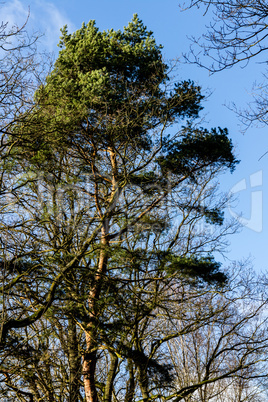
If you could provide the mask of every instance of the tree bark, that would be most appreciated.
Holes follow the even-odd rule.
[[[108,238],[109,230],[110,217],[108,216],[103,220],[103,224],[101,232],[101,248],[99,257],[98,266],[88,299],[88,307],[90,316],[89,322],[86,328],[86,351],[83,360],[83,371],[85,396],[86,402],[98,402],[98,397],[95,382],[95,372],[97,361],[97,334],[96,323],[99,316],[98,303],[103,282],[104,276],[106,275],[108,258],[107,248],[109,244]],[[117,186],[117,173],[116,153],[112,148],[108,148],[112,169],[112,187],[109,199],[110,206],[106,211],[112,210],[114,206],[114,196]],[[103,219],[102,212],[100,208],[98,196],[98,189],[96,186],[96,207],[99,212],[100,218]]]
[[[145,367],[145,365],[141,364],[138,367],[138,379],[140,388],[142,395],[143,401],[145,402],[149,401],[149,397],[148,386],[148,376],[147,371]]]
[[[77,339],[76,326],[75,322],[73,318],[69,318],[68,323],[68,353],[70,370],[69,383],[70,393],[69,398],[70,402],[79,402],[79,390],[80,386],[79,382],[81,370],[81,364],[79,354],[78,343]]]
[[[98,402],[98,397],[96,388],[95,383],[95,370],[97,361],[96,350],[95,351],[89,352],[88,351],[84,354],[83,365],[84,386],[86,402]],[[87,337],[87,349],[90,350],[92,342],[91,340],[91,336]]]
[[[108,372],[107,378],[105,386],[103,402],[111,402],[112,400],[112,395],[113,385],[114,379],[116,375],[116,372],[118,364],[118,357],[115,355],[110,353],[111,363],[110,361],[110,366]]]
[[[129,379],[127,383],[126,390],[125,402],[132,402],[134,398],[135,388],[135,379],[134,374],[133,363],[131,359],[128,359],[128,365]]]
[[[95,371],[97,360],[97,346],[96,337],[97,339],[96,323],[99,313],[97,305],[99,298],[104,276],[106,274],[108,257],[106,247],[108,243],[106,235],[106,229],[103,225],[102,231],[101,244],[103,248],[101,249],[99,259],[98,266],[94,281],[88,299],[89,312],[90,316],[89,322],[86,328],[86,350],[83,357],[83,364],[82,371],[84,378],[84,386],[86,402],[98,402],[98,397],[95,382]]]

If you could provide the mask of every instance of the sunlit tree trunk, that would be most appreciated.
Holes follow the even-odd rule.
[[[96,322],[98,315],[98,309],[97,304],[99,299],[103,278],[106,273],[107,267],[107,260],[108,260],[106,247],[108,246],[106,228],[103,226],[102,231],[101,244],[103,248],[100,253],[97,271],[94,280],[88,299],[88,307],[90,314],[90,319],[86,329],[86,350],[83,357],[83,365],[82,370],[84,378],[84,386],[86,402],[97,402],[98,400],[97,392],[95,382],[95,372],[97,360],[97,344],[96,339],[97,335],[96,326]]]

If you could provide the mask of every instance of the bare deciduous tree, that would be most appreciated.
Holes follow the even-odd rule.
[[[180,385],[176,373],[176,363],[168,354],[169,342],[204,333],[209,328],[225,331],[220,339],[219,359],[225,354],[222,349],[229,331],[240,328],[247,331],[247,320],[232,321],[233,298],[224,299],[229,277],[211,255],[216,250],[221,250],[225,235],[234,229],[223,223],[223,209],[227,200],[217,195],[215,184],[218,173],[235,167],[236,161],[227,130],[198,128],[190,122],[199,115],[202,98],[199,87],[188,81],[176,83],[169,79],[168,68],[162,58],[161,47],[157,46],[151,33],[136,16],[123,31],[99,32],[92,21],[70,36],[64,28],[60,44],[62,49],[53,69],[36,93],[28,109],[23,106],[15,121],[10,121],[6,138],[11,144],[4,160],[7,187],[2,199],[2,251],[1,290],[3,310],[0,369],[3,398],[26,400],[106,402],[117,401],[181,400],[193,394],[208,383],[222,380],[220,373],[213,377],[214,371],[202,372],[204,384],[194,378],[191,384]],[[230,377],[231,370],[244,375],[246,367],[245,351],[249,343],[246,337],[240,350],[243,363],[239,365],[240,352],[235,353],[237,360],[231,369],[224,367],[224,377]],[[213,369],[223,370],[218,360],[216,344],[212,342]],[[248,357],[257,356],[257,348]],[[191,120],[183,126],[183,119]],[[261,339],[264,349],[266,338]]]
[[[207,69],[212,73],[231,68],[237,64],[244,68],[250,62],[256,61],[260,63],[266,64],[267,41],[268,5],[265,0],[242,1],[236,0],[227,1],[201,0],[192,1],[185,3],[185,8],[200,7],[204,14],[211,16],[211,21],[206,28],[206,31],[201,38],[192,38],[192,42],[191,51],[185,57],[188,62],[194,63]],[[254,102],[244,111],[235,106],[233,107],[247,128],[252,123],[260,123],[267,124],[268,97],[267,96],[267,73],[264,69],[262,82],[253,85],[253,92]]]

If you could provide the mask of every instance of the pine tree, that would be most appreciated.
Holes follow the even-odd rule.
[[[28,352],[37,357],[38,350],[25,335],[29,326],[35,335],[46,321],[52,326],[49,336],[60,344],[69,370],[67,375],[69,399],[76,402],[81,398],[81,375],[83,379],[85,402],[97,402],[99,398],[106,402],[111,402],[119,358],[126,362],[129,378],[126,400],[132,401],[135,390],[132,378],[135,373],[142,398],[147,402],[151,397],[151,389],[172,381],[170,368],[158,362],[144,347],[142,340],[144,324],[160,309],[166,309],[169,291],[185,283],[190,287],[209,286],[222,286],[228,279],[210,253],[217,241],[218,235],[208,240],[205,233],[197,235],[193,227],[202,219],[212,225],[222,225],[222,212],[220,206],[211,201],[213,193],[211,181],[223,169],[234,169],[236,161],[226,129],[206,129],[194,127],[192,123],[202,108],[200,88],[190,81],[174,82],[169,76],[169,67],[163,60],[160,47],[151,34],[136,15],[123,31],[100,32],[92,21],[71,35],[65,27],[62,31],[59,56],[53,69],[35,95],[33,110],[22,116],[9,135],[17,141],[10,154],[19,169],[32,173],[21,177],[23,184],[13,195],[17,210],[12,223],[4,230],[10,252],[10,259],[4,288],[9,290],[10,306],[17,307],[17,316],[7,318],[2,331],[2,344],[10,348],[24,339]],[[67,392],[56,387],[58,373],[63,372],[46,364],[47,387],[35,389],[30,384],[41,382],[37,374],[22,380],[36,398]],[[109,368],[104,384],[99,381],[102,353],[107,354]],[[150,388],[150,376],[156,385]],[[49,352],[49,343],[43,350]]]

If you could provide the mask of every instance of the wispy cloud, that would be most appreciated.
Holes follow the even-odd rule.
[[[43,40],[47,46],[47,50],[51,51],[56,48],[57,43],[59,42],[60,30],[63,26],[67,24],[70,31],[75,30],[74,24],[70,21],[66,15],[63,10],[59,10],[53,3],[46,1],[40,0],[36,0],[33,4],[33,14],[32,23],[39,26],[39,30],[44,34]]]
[[[0,6],[0,17],[3,22],[8,22],[8,26],[10,29],[15,26],[23,26],[29,15],[29,19],[27,25],[27,29],[29,33],[38,32],[42,35],[40,42],[45,49],[50,52],[56,50],[56,46],[59,41],[60,32],[60,28],[67,24],[70,32],[75,29],[74,24],[69,20],[64,11],[59,9],[51,2],[43,0],[33,0],[29,9],[29,2],[26,0],[12,0]]]
[[[20,27],[24,25],[27,20],[29,12],[29,7],[24,5],[22,1],[18,0],[12,0],[7,3],[3,3],[0,7],[0,14],[1,22],[6,23],[8,23],[7,29],[12,29],[15,27]]]

